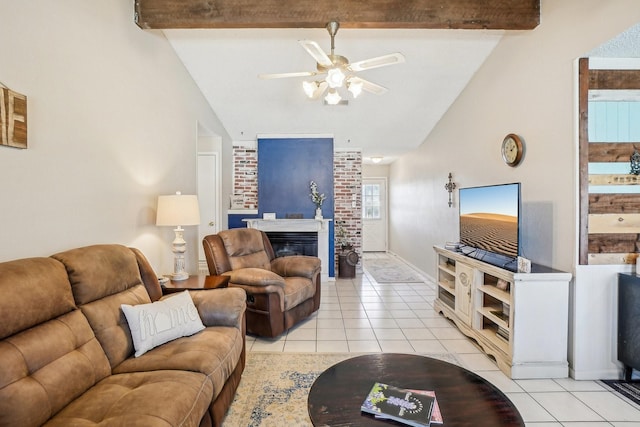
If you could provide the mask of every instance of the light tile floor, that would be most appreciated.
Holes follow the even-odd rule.
[[[340,279],[322,284],[321,306],[317,313],[276,339],[266,339],[247,336],[247,349],[253,352],[351,352],[356,353],[387,352],[414,353],[454,353],[462,366],[489,380],[506,394],[518,408],[528,427],[599,427],[610,426],[623,427],[640,426],[640,407],[608,391],[596,381],[576,381],[572,379],[549,379],[511,380],[498,369],[494,361],[483,353],[473,341],[461,334],[455,326],[432,309],[436,286],[431,282],[379,284],[367,274],[366,270],[353,279]],[[367,262],[374,262],[375,255],[367,254]]]

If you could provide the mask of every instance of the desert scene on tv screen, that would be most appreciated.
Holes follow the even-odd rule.
[[[512,257],[518,257],[518,230],[517,217],[515,216],[479,212],[481,213],[476,213],[462,214],[460,217],[460,236],[462,244],[476,248],[506,255]]]

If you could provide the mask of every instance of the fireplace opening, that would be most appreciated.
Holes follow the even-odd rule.
[[[274,251],[276,257],[300,255],[318,256],[318,241],[317,232],[266,232]]]

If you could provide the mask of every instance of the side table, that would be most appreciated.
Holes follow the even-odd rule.
[[[188,279],[179,281],[169,280],[161,285],[163,294],[167,294],[179,292],[186,290],[192,290],[190,291],[222,288],[227,287],[229,280],[229,276],[219,275],[191,275]]]

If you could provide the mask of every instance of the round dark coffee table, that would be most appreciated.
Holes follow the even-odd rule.
[[[437,400],[444,420],[443,427],[462,427],[466,426],[483,427],[514,426],[523,427],[524,423],[520,414],[511,401],[497,388],[481,377],[461,367],[432,358],[407,354],[382,353],[359,356],[341,362],[324,371],[315,381],[310,390],[308,398],[308,410],[313,426],[372,426],[399,425],[398,423],[375,419],[372,415],[361,413],[360,407],[366,396],[375,382],[380,382],[404,388],[435,391]]]

